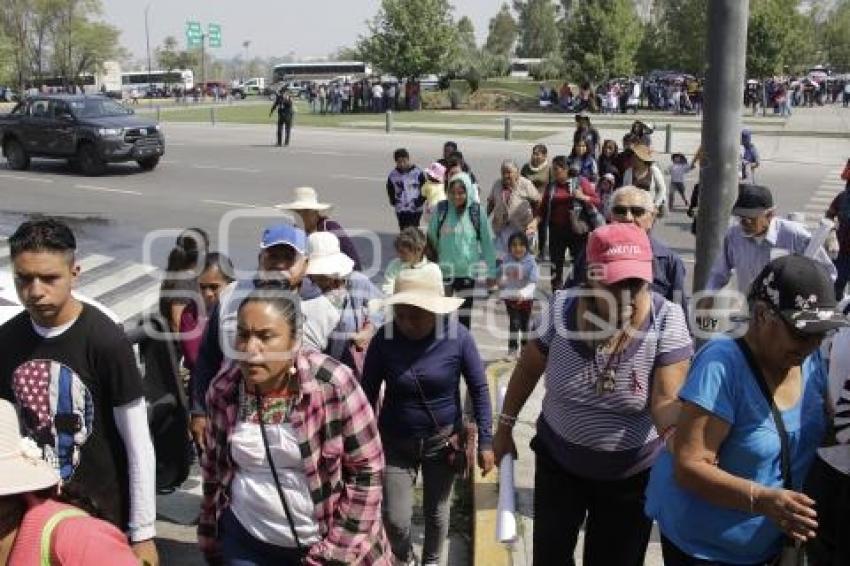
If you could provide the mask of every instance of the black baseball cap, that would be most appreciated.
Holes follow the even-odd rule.
[[[770,262],[753,282],[748,298],[750,302],[760,300],[767,303],[782,316],[789,325],[799,332],[806,334],[821,334],[834,329],[850,326],[850,319],[838,310],[833,283],[829,274],[823,266],[810,258],[797,254],[780,257]]]
[[[732,214],[735,216],[752,218],[760,215],[774,208],[774,203],[772,194],[769,188],[760,185],[748,184],[741,184],[739,187],[739,194],[733,208]]]

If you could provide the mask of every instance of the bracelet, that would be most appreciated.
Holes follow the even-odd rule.
[[[498,416],[499,419],[504,419],[512,422],[516,422],[517,418],[517,417],[513,416],[503,413],[499,413]]]
[[[498,424],[507,428],[513,428],[516,423],[516,419],[512,418],[507,415],[500,414],[497,419]]]

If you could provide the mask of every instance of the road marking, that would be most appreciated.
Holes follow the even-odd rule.
[[[814,210],[819,210],[823,211],[825,207],[823,204],[813,203],[809,203],[804,206],[805,209]]]
[[[197,164],[192,167],[200,170],[213,170],[231,172],[252,173],[252,174],[262,172],[258,169],[245,168],[239,167],[226,167],[214,165],[197,165]]]
[[[0,246],[0,259],[4,258],[10,255],[10,249],[8,245],[2,245],[4,246]]]
[[[387,180],[383,178],[374,177],[349,175],[343,174],[336,174],[331,176],[331,178],[337,179],[358,180],[374,182],[383,182]]]
[[[116,303],[110,307],[120,320],[125,321],[153,307],[158,302],[160,291],[160,284],[156,283],[146,287],[140,292],[136,292],[130,297]]]
[[[114,258],[98,254],[93,254],[82,258],[78,263],[81,269],[81,272],[87,272],[112,262]]]
[[[200,202],[208,204],[228,207],[245,208],[261,208],[260,206],[252,204],[228,201],[212,200],[205,199]]]
[[[121,189],[117,189],[106,187],[79,184],[74,186],[75,189],[85,190],[99,192],[106,192],[130,195],[137,196],[144,196],[141,192],[130,190]]]
[[[8,174],[2,173],[4,174],[0,174],[0,178],[5,178],[22,181],[29,182],[49,184],[55,182],[51,179],[43,179],[35,177],[16,175]]]
[[[101,277],[77,290],[87,297],[95,298],[134,280],[138,278],[156,271],[156,266],[133,263],[125,267],[106,276]]]

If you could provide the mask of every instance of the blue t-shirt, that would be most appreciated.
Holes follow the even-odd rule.
[[[731,425],[729,432],[718,453],[718,466],[733,475],[751,480],[768,487],[782,487],[780,440],[768,405],[739,347],[730,338],[718,338],[707,345],[697,354],[679,398],[697,405]],[[763,563],[781,550],[781,531],[764,516],[715,505],[693,492],[680,487],[674,479],[672,456],[665,449],[653,468],[647,492],[646,513],[658,522],[661,532],[685,553],[700,559],[742,564]],[[799,490],[826,429],[825,400],[827,385],[827,369],[821,353],[817,350],[802,362],[802,397],[795,406],[782,412],[790,443],[792,475],[795,490]]]

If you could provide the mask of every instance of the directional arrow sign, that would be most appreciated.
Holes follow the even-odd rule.
[[[222,46],[221,27],[219,24],[209,24],[208,29],[209,47],[214,48],[219,48]]]

